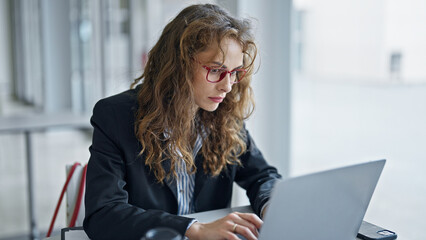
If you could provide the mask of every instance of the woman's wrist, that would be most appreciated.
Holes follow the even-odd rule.
[[[199,238],[200,232],[200,228],[201,230],[202,224],[199,222],[194,222],[187,230],[185,234],[185,236],[191,240],[198,240]]]

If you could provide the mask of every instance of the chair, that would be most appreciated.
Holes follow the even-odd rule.
[[[67,178],[64,185],[59,199],[46,237],[50,237],[61,203],[63,198],[66,192],[66,223],[68,227],[82,226],[84,218],[85,210],[84,204],[85,182],[86,178],[87,164],[83,166],[79,163],[75,163],[72,165],[66,165],[66,172]]]
[[[81,166],[83,165],[78,164],[71,179],[68,184],[68,187],[66,191],[66,222],[67,226],[72,227],[83,226],[83,222],[85,214],[84,196],[85,190],[85,178],[87,165]],[[72,169],[74,165],[67,165],[66,169],[67,177]],[[79,212],[74,213],[75,209]]]

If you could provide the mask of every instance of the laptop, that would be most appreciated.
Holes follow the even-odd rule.
[[[291,178],[277,182],[272,193],[269,206],[264,219],[264,223],[260,231],[258,240],[352,240],[356,239],[357,234],[374,191],[386,161],[386,160],[373,161]]]

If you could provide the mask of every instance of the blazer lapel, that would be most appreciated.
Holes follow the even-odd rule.
[[[196,200],[204,185],[208,178],[208,174],[206,174],[204,173],[203,164],[203,158],[202,154],[198,154],[196,158],[196,160],[195,164],[197,169],[196,171],[195,182],[193,198],[194,202]]]
[[[171,177],[167,179],[166,177],[165,182],[165,183],[169,188],[172,192],[177,202],[178,197],[177,196],[177,185],[176,180],[172,175]],[[170,172],[171,166],[171,161],[172,160],[168,159],[162,162],[163,169],[165,170],[166,175]]]

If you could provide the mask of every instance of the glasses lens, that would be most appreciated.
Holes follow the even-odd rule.
[[[208,73],[207,77],[208,81],[213,82],[218,82],[220,81],[226,76],[227,72],[225,69],[219,69],[221,68],[216,69],[212,68],[214,69],[210,69],[210,71],[208,71]]]
[[[229,73],[226,69],[220,68],[216,69],[210,69],[207,74],[207,80],[210,82],[218,82],[225,78],[228,73]],[[246,72],[244,69],[237,69],[231,72],[230,73],[231,81],[235,82],[233,83],[237,83],[239,82],[243,79]]]
[[[239,82],[244,78],[246,71],[242,69],[238,69],[240,70],[236,70],[236,75],[235,82]]]

